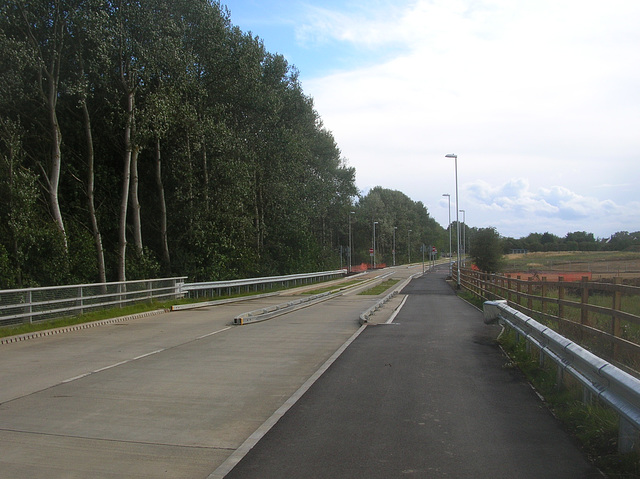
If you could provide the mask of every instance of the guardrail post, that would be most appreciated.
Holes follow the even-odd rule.
[[[81,285],[78,289],[78,305],[80,306],[79,313],[81,316],[84,312],[83,307],[83,289]]]
[[[33,311],[32,300],[32,291],[28,289],[26,296],[26,313],[28,313],[29,314],[28,319],[28,324],[32,324],[33,317],[32,315]]]
[[[620,417],[619,424],[618,447],[618,452],[622,454],[630,453],[639,448],[640,442],[640,432],[634,428],[634,427],[628,420],[621,416]]]

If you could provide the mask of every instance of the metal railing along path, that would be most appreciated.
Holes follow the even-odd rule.
[[[174,299],[182,297],[182,285],[186,277],[175,277],[134,281],[88,284],[18,289],[0,290],[0,326],[25,323],[30,323],[63,317],[83,314],[94,310],[125,306],[133,303],[154,300]]]
[[[189,283],[182,284],[182,291],[192,297],[198,297],[202,296],[211,297],[220,296],[225,293],[229,295],[235,292],[240,293],[244,290],[247,292],[265,290],[267,286],[272,287],[279,284],[283,287],[288,287],[301,285],[319,281],[341,277],[347,274],[346,268],[340,270],[279,276],[252,278],[224,281]]]
[[[562,372],[568,372],[584,386],[586,400],[594,395],[615,410],[620,418],[619,427],[618,450],[622,453],[632,452],[640,440],[640,381],[634,377],[531,318],[507,305],[507,300],[484,302],[484,311],[485,323],[499,322],[515,330],[517,334],[524,337],[539,349],[541,364],[547,356],[558,365],[558,383],[562,378]]]

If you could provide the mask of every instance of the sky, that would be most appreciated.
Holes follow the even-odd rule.
[[[476,228],[494,227],[503,236],[520,238],[532,233],[548,232],[564,238],[568,232],[586,231],[604,239],[619,231],[640,231],[640,0],[294,0],[222,0],[234,25],[261,38],[268,52],[282,54],[298,71],[304,93],[312,99],[326,129],[331,131],[347,165],[356,168],[356,185],[363,195],[376,186],[400,191],[426,206],[431,217],[446,228],[449,221],[449,199],[442,194],[451,194],[451,220],[456,220],[456,160],[459,219]],[[456,153],[457,160],[444,157]]]

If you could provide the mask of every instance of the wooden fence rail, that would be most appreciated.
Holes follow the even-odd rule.
[[[598,355],[638,375],[640,366],[640,287],[623,285],[620,278],[615,278],[614,283],[590,282],[588,277],[583,277],[581,281],[575,282],[564,281],[561,275],[557,281],[547,281],[545,275],[538,280],[531,278],[524,280],[520,276],[500,275],[493,273],[485,273],[463,268],[460,273],[460,285],[483,300],[507,300],[509,305],[543,323]]]

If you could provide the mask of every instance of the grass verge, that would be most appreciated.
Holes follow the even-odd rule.
[[[552,361],[548,361],[541,367],[537,352],[533,346],[527,353],[525,340],[516,341],[516,334],[508,329],[499,339],[503,349],[541,395],[552,412],[563,424],[570,434],[577,438],[585,452],[595,465],[609,477],[628,479],[640,477],[640,454],[636,452],[622,455],[617,452],[618,426],[618,416],[613,410],[595,399],[589,403],[582,402],[582,387],[577,381],[567,377],[561,386],[556,385],[557,366]]]
[[[390,288],[400,281],[396,279],[389,279],[373,287],[358,293],[360,295],[378,295],[382,293]]]
[[[500,338],[500,344],[515,366],[519,368],[542,397],[554,416],[560,420],[568,432],[578,440],[590,460],[608,477],[619,479],[640,478],[640,453],[619,454],[617,450],[618,428],[618,416],[612,409],[596,400],[588,404],[582,402],[582,386],[576,381],[569,377],[565,379],[565,383],[559,388],[556,382],[557,366],[551,360],[540,366],[539,357],[535,347],[531,347],[529,353],[526,348],[526,340],[516,341],[516,334],[508,328]],[[483,300],[466,290],[457,291],[458,296],[482,310]],[[449,283],[455,290],[455,283]]]
[[[325,287],[301,293],[307,295],[311,295],[322,294],[322,293],[351,286],[363,282],[359,279],[357,280],[353,280],[338,284]]]

